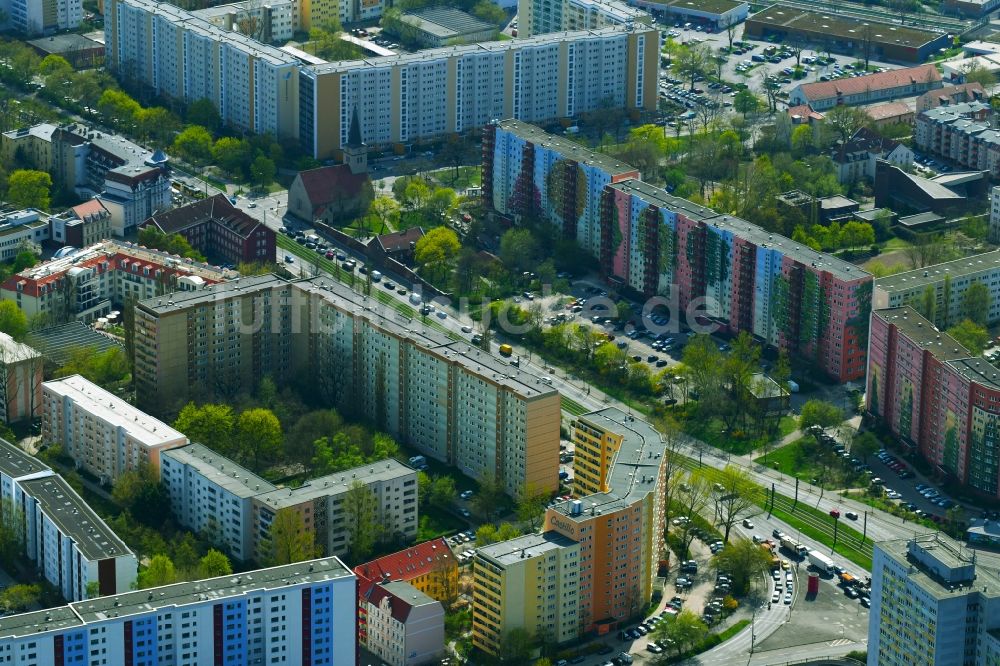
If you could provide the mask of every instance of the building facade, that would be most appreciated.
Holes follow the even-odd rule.
[[[349,569],[336,558],[324,558],[228,576],[131,592],[114,593],[60,607],[0,619],[0,659],[17,666],[84,663],[94,666],[118,666],[122,664],[224,664],[281,663],[329,666],[352,664],[357,660],[354,611],[355,580]]]
[[[326,64],[305,68],[301,71],[299,121],[301,148],[319,158],[331,158],[347,143],[353,111],[358,110],[363,142],[371,147],[408,144],[480,128],[499,118],[514,118],[530,122],[540,122],[578,115],[607,105],[628,110],[656,110],[659,60],[659,32],[636,24],[632,29],[613,27],[421,51],[416,53]]]
[[[0,439],[0,497],[11,502],[23,524],[25,554],[44,578],[52,584],[66,600],[81,600],[93,595],[95,590],[102,596],[129,590],[136,580],[138,563],[135,556],[101,519],[63,479],[42,463],[13,444]]]
[[[906,449],[920,455],[933,467],[935,475],[964,485],[969,491],[991,498],[1000,496],[1000,464],[993,452],[1000,418],[1000,382],[997,377],[997,369],[984,358],[975,356],[909,306],[873,311],[869,353],[866,401],[866,412],[891,431]]]
[[[855,132],[847,142],[833,147],[830,154],[837,171],[838,181],[842,183],[850,183],[861,179],[874,180],[876,171],[876,161],[880,159],[902,168],[907,168],[913,166],[914,156],[913,151],[905,145],[894,140],[884,138],[874,131],[866,127],[862,127]]]
[[[811,249],[738,218],[721,215],[640,181],[628,180],[605,187],[601,220],[601,266],[605,275],[648,296],[657,295],[669,298],[676,313],[707,317],[734,335],[744,330],[763,343],[812,361],[829,376],[841,382],[862,378],[872,291],[872,276],[852,264]]]
[[[116,237],[123,237],[136,231],[140,223],[156,213],[169,210],[172,206],[170,175],[158,166],[127,166],[109,170],[105,177],[103,190],[99,196],[101,201],[110,214],[111,230]]]
[[[651,20],[648,14],[619,0],[519,0],[517,7],[519,38],[566,31],[591,30],[613,26],[622,26],[639,23],[648,24]]]
[[[153,214],[140,225],[144,228],[151,226],[167,235],[180,234],[199,252],[221,263],[272,263],[276,261],[276,233],[260,221],[234,206],[224,194],[218,194],[170,211]]]
[[[371,585],[364,595],[359,610],[359,640],[368,651],[389,666],[419,666],[438,662],[445,650],[444,620],[445,614],[442,604],[405,582],[388,582]],[[362,617],[365,629],[361,631]]]
[[[6,333],[0,333],[0,402],[3,406],[1,416],[4,423],[11,424],[41,416],[42,412],[42,377],[44,362],[41,354],[29,346],[18,342]]]
[[[213,535],[213,540],[235,559],[245,562],[254,558],[253,496],[276,490],[274,485],[234,462],[200,444],[191,445],[164,451],[160,461],[160,479],[170,499],[171,509],[179,524],[197,533]]]
[[[201,99],[209,99],[216,107],[223,121],[235,129],[263,134],[268,133],[280,139],[298,136],[298,81],[299,61],[289,54],[234,31],[227,30],[176,6],[151,0],[110,0],[105,9],[106,66],[120,77],[147,85],[153,92],[189,103]]]
[[[997,631],[1000,627],[1000,598],[994,558],[987,554],[976,553],[938,532],[907,539],[876,543],[874,549],[868,641],[868,666],[901,666],[918,663],[933,666],[964,664],[983,666],[994,663],[998,653]]]
[[[933,64],[908,68],[898,69],[851,78],[823,82],[805,83],[799,85],[790,93],[789,104],[793,105],[808,104],[816,111],[825,111],[839,105],[853,106],[891,100],[906,97],[914,97],[943,86],[942,77]]]
[[[988,241],[996,244],[1000,244],[1000,186],[996,186],[991,189],[990,200],[990,214],[988,226]]]
[[[556,645],[578,637],[580,580],[580,544],[553,531],[540,534],[532,534],[478,548],[474,560],[472,642],[475,647],[493,655],[500,655],[502,638],[512,629],[523,629],[534,635],[545,635]]]
[[[526,218],[542,218],[559,227],[564,237],[575,241],[596,257],[600,250],[601,198],[605,186],[626,179],[637,179],[641,177],[637,169],[601,153],[596,153],[570,140],[547,133],[533,125],[511,119],[489,125],[484,129],[483,150],[483,171],[484,197],[496,211],[517,221]]]
[[[253,384],[263,374],[270,374],[280,384],[307,377],[318,401],[358,417],[372,420],[378,428],[429,456],[454,466],[476,479],[491,474],[514,496],[529,484],[540,491],[556,491],[560,408],[559,393],[531,375],[486,352],[449,339],[413,321],[398,322],[394,309],[383,311],[372,300],[329,278],[320,278],[291,282],[272,276],[245,278],[226,287],[176,293],[139,303],[135,309],[136,375],[139,404],[162,409],[168,399],[185,402],[196,394],[192,387],[207,387],[206,397]]]
[[[76,29],[83,20],[83,4],[81,0],[1,0],[0,11],[4,12],[6,23],[17,32],[27,35],[49,34],[53,32]]]
[[[13,260],[21,251],[29,251],[40,253],[42,248],[42,243],[50,239],[51,233],[49,217],[36,209],[26,209],[0,215],[0,259],[7,261]]]
[[[0,284],[0,298],[15,302],[29,319],[43,314],[52,324],[76,320],[88,322],[109,314],[115,306],[121,307],[130,302],[178,290],[192,290],[239,276],[233,271],[183,260],[166,253],[119,241],[106,241],[66,256],[50,260],[14,275]]]
[[[989,295],[985,321],[990,325],[1000,320],[1000,251],[993,251],[900,273],[875,280],[871,305],[875,309],[897,308],[907,305],[922,305],[929,292],[933,295],[933,311],[929,317],[939,329],[944,330],[958,323],[965,318],[963,304],[966,292],[974,284],[986,286]]]
[[[226,30],[236,30],[264,43],[285,42],[294,36],[294,26],[298,24],[297,8],[299,3],[292,0],[269,0],[264,3],[251,2],[247,1],[215,6],[193,11],[192,14]]]
[[[88,247],[111,238],[111,213],[100,199],[95,198],[73,207],[61,214],[50,218],[49,223],[51,240],[59,245],[80,248]]]
[[[113,483],[123,474],[147,465],[158,471],[162,452],[188,444],[187,437],[160,421],[149,416],[113,394],[79,375],[71,376],[42,384],[43,404],[42,433],[45,442],[63,447],[66,454],[85,470],[100,478],[103,483]]]

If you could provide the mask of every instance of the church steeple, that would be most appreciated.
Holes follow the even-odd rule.
[[[349,129],[348,142],[343,148],[344,160],[345,164],[349,166],[352,174],[367,173],[367,145],[363,142],[358,111],[356,105],[352,113],[351,124]]]

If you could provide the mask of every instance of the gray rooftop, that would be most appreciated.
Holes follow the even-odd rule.
[[[425,593],[419,590],[409,583],[404,581],[393,581],[386,583],[379,583],[381,587],[410,606],[415,607],[438,603],[437,601]]]
[[[87,559],[96,560],[123,556],[131,553],[127,546],[71,487],[63,478],[57,475],[52,475],[18,482],[22,489],[36,500],[44,512],[57,526],[61,533],[70,537],[76,544],[80,551]]]
[[[665,450],[665,443],[660,433],[643,419],[634,417],[613,406],[581,415],[578,420],[602,430],[611,431],[624,437],[608,473],[607,484],[608,492],[595,494],[557,504],[551,509],[572,520],[584,520],[597,513],[605,513],[631,505],[655,490],[656,480]],[[573,515],[575,501],[580,501],[582,510],[579,514]]]
[[[513,119],[508,119],[497,122],[498,127],[519,137],[530,143],[545,147],[581,164],[597,166],[613,176],[638,170],[634,167],[603,153],[595,152],[580,144],[563,137],[549,133],[532,124]]]
[[[907,579],[939,601],[953,596],[977,592],[994,597],[1000,594],[1000,576],[997,569],[1000,559],[979,551],[974,551],[938,532],[920,534],[912,538],[878,542],[875,547],[905,568]]]
[[[258,570],[246,573],[172,585],[104,597],[70,604],[71,608],[86,622],[97,622],[108,618],[142,614],[161,607],[177,607],[246,594],[261,590],[280,588],[293,584],[316,583],[353,576],[353,572],[336,556]],[[0,631],[3,625],[0,620]]]
[[[930,352],[939,360],[944,362],[971,357],[972,353],[949,335],[938,330],[933,323],[922,316],[913,308],[909,305],[900,307],[875,310],[872,315],[898,328],[915,345]]]
[[[254,499],[274,509],[278,510],[325,497],[338,495],[347,492],[353,483],[360,482],[366,485],[400,478],[409,475],[417,475],[415,470],[393,459],[386,459],[310,480],[298,488],[277,488],[268,492],[258,493]]]
[[[191,444],[165,451],[160,455],[189,466],[215,484],[238,497],[247,498],[276,490],[276,486],[229,459],[198,443]]]
[[[754,224],[733,216],[721,215],[713,210],[671,195],[664,190],[635,179],[627,179],[608,186],[620,191],[640,196],[648,203],[680,213],[689,219],[715,227],[762,248],[776,249],[793,261],[827,272],[841,280],[850,281],[868,277],[869,273],[860,267],[828,254],[815,251],[786,237],[768,231]]]
[[[950,275],[953,280],[958,277],[973,276],[981,273],[1000,269],[1000,249],[989,252],[971,256],[877,279],[875,281],[876,288],[889,292],[922,289],[927,286],[944,280],[946,275]]]
[[[42,51],[52,54],[71,53],[77,51],[91,49],[103,48],[103,45],[83,35],[72,33],[63,34],[50,36],[28,41],[28,44]]]
[[[119,342],[109,336],[95,330],[80,321],[75,321],[64,324],[30,332],[27,341],[36,349],[52,361],[60,365],[64,364],[74,349],[84,347],[91,349],[96,353],[101,353],[113,347],[124,348]]]
[[[50,471],[49,467],[36,458],[23,451],[20,447],[0,438],[0,474],[16,479],[41,472]]]
[[[969,357],[950,361],[949,365],[953,367],[956,371],[969,380],[990,388],[996,390],[1000,390],[1000,369],[990,363],[981,357],[973,357]]]
[[[311,77],[332,73],[381,67],[405,66],[415,64],[439,61],[446,58],[485,53],[498,53],[585,40],[589,37],[599,38],[613,36],[624,36],[628,34],[621,25],[591,30],[556,32],[533,36],[527,38],[443,47],[423,50],[411,53],[344,61],[337,61],[303,68],[303,73]]]
[[[497,30],[497,26],[481,20],[463,11],[445,6],[432,6],[405,13],[401,16],[400,20],[434,36],[446,39],[458,37],[468,34]]]
[[[63,631],[77,627],[82,627],[84,623],[68,605],[31,612],[11,615],[0,618],[0,639],[23,637],[50,631]]]
[[[491,544],[477,549],[477,557],[482,558],[499,567],[506,567],[527,558],[541,555],[551,551],[576,545],[577,542],[555,531],[549,531],[539,534],[528,534],[510,540]]]
[[[141,301],[138,307],[159,317],[203,304],[217,304],[221,294],[236,297],[257,290],[263,291],[291,285],[303,295],[308,294],[321,298],[335,307],[369,322],[371,326],[407,340],[449,362],[461,365],[485,380],[510,390],[526,398],[534,398],[555,393],[555,389],[541,382],[539,377],[512,366],[498,357],[468,343],[456,341],[426,326],[417,319],[408,319],[373,298],[367,297],[329,276],[292,281],[272,275],[242,278],[238,281],[217,284],[195,291],[183,291]]]

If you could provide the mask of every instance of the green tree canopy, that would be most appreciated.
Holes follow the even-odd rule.
[[[206,257],[193,248],[185,237],[178,233],[170,234],[163,233],[151,223],[139,229],[138,238],[139,243],[147,247],[157,249],[186,258],[201,262],[206,261]]]
[[[719,570],[728,572],[732,577],[734,592],[744,594],[748,591],[752,581],[764,575],[770,566],[771,558],[767,552],[757,544],[748,539],[738,539],[726,545],[713,559],[714,566]]]
[[[815,424],[822,428],[828,428],[838,425],[844,421],[844,415],[841,409],[835,405],[829,402],[817,399],[808,400],[802,407],[799,428],[804,431]]]
[[[145,589],[167,585],[178,582],[178,578],[173,561],[166,554],[157,554],[152,556],[146,569],[139,572],[138,576],[137,585],[138,589]]]
[[[174,138],[173,151],[180,157],[196,165],[207,163],[212,158],[212,136],[207,128],[199,125],[189,125]]]
[[[975,282],[968,287],[962,297],[961,307],[962,315],[976,324],[983,327],[987,326],[989,317],[989,312],[991,305],[991,299],[988,287],[980,282]]]
[[[174,428],[183,433],[192,441],[202,444],[221,454],[231,456],[235,454],[234,435],[236,418],[230,406],[222,404],[206,404],[199,406],[190,401],[180,412],[173,424]]]
[[[236,447],[242,460],[246,462],[254,471],[260,472],[274,462],[278,457],[282,448],[283,436],[280,422],[271,410],[262,408],[253,408],[242,412],[237,419],[234,432]]]
[[[985,328],[969,319],[965,319],[947,330],[947,333],[963,346],[976,356],[980,355],[989,345],[990,339],[989,331]]]
[[[16,340],[23,340],[27,334],[28,330],[28,324],[27,317],[14,301],[5,300],[0,302],[0,332],[6,333]]]
[[[223,553],[215,549],[209,549],[205,556],[200,559],[198,565],[198,575],[200,579],[212,578],[229,575],[233,573],[232,567],[229,558]]]
[[[273,566],[288,564],[311,559],[318,554],[318,549],[315,543],[315,529],[305,527],[301,514],[293,508],[285,508],[277,511],[269,529],[267,538],[262,550],[264,559]]]
[[[250,172],[251,180],[262,189],[265,188],[273,182],[276,174],[276,166],[273,160],[262,155],[255,158],[250,167]]]
[[[7,199],[13,205],[19,208],[34,208],[44,211],[48,210],[51,202],[50,193],[52,182],[51,176],[47,172],[28,169],[20,169],[12,172],[7,179]]]

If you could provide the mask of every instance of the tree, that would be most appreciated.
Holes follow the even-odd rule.
[[[990,340],[989,332],[986,328],[979,325],[969,319],[965,319],[947,330],[947,334],[953,338],[960,344],[971,352],[975,356],[979,356],[989,346]]]
[[[528,524],[530,531],[534,532],[540,527],[546,508],[548,497],[547,493],[536,491],[531,484],[527,484],[522,490],[518,498],[516,506],[516,513],[518,521]]]
[[[175,429],[185,434],[190,440],[203,444],[209,448],[224,455],[231,455],[235,453],[233,438],[236,420],[230,406],[219,404],[206,404],[199,407],[190,401],[180,412],[173,424]]]
[[[436,282],[443,281],[446,276],[449,265],[462,247],[456,233],[448,227],[440,226],[430,230],[416,242],[414,259],[425,271],[429,280]]]
[[[426,206],[428,212],[436,223],[446,214],[453,209],[457,201],[457,197],[455,192],[452,188],[442,187],[434,189],[430,196]]]
[[[801,409],[801,415],[799,423],[800,430],[805,431],[814,425],[825,429],[838,425],[844,421],[844,415],[841,409],[835,405],[829,402],[817,399],[811,399],[804,404]]]
[[[851,221],[846,223],[841,227],[840,236],[840,246],[850,249],[862,247],[868,247],[875,243],[875,236],[873,226],[865,222]]]
[[[510,630],[501,636],[499,653],[501,657],[501,663],[505,666],[522,666],[530,661],[531,655],[536,646],[536,639],[528,630],[519,627]]]
[[[134,125],[136,116],[142,107],[127,94],[118,89],[108,88],[102,93],[97,105],[97,110],[108,124],[120,130],[131,130]]]
[[[236,177],[244,175],[245,170],[251,161],[252,153],[252,147],[248,141],[231,137],[222,137],[216,141],[212,149],[212,158],[218,166],[231,176]]]
[[[946,242],[941,234],[918,234],[911,245],[903,250],[913,269],[921,268],[946,261],[954,252],[954,247],[950,242]]]
[[[763,576],[770,567],[771,557],[766,550],[748,539],[739,539],[729,544],[713,557],[713,564],[718,570],[727,572],[732,576],[733,590],[739,594],[747,594],[752,581]]]
[[[38,605],[41,598],[41,586],[37,584],[17,584],[6,588],[0,595],[0,606],[8,613],[22,613]]]
[[[936,317],[937,297],[936,290],[934,285],[927,285],[922,292],[919,303],[915,305],[915,309],[923,316],[932,322],[936,322]]]
[[[169,514],[170,508],[169,496],[160,481],[157,471],[150,464],[141,464],[138,469],[125,472],[114,482],[112,493],[113,500],[141,521],[152,526],[160,526]]]
[[[507,16],[505,11],[499,6],[489,0],[481,0],[472,7],[471,12],[476,17],[488,23],[499,26],[505,22]]]
[[[867,432],[855,434],[852,441],[851,454],[860,458],[861,460],[866,462],[869,457],[881,448],[881,443],[877,437],[871,432]]]
[[[186,114],[186,121],[193,126],[200,126],[210,132],[218,129],[221,125],[221,117],[214,103],[210,100],[205,98],[192,101],[187,107]]]
[[[27,334],[29,329],[27,318],[15,301],[4,300],[0,302],[0,332],[6,333],[16,340],[23,340]]]
[[[427,203],[431,195],[431,189],[424,180],[419,178],[414,178],[408,180],[403,191],[401,202],[408,210],[418,210],[423,208]]]
[[[966,83],[978,83],[982,85],[987,94],[991,94],[993,89],[997,83],[997,79],[993,72],[986,68],[977,60],[973,60],[963,67],[963,77]]]
[[[44,77],[49,77],[55,75],[60,75],[67,76],[72,74],[74,70],[72,66],[66,59],[59,55],[51,54],[42,59],[37,72]]]
[[[458,495],[454,479],[450,476],[439,476],[430,481],[426,488],[427,500],[429,504],[438,508],[444,509],[452,505]]]
[[[357,563],[365,561],[373,553],[378,527],[376,523],[377,500],[373,491],[366,485],[356,480],[350,486],[344,498],[342,508],[350,537],[350,544],[349,549],[351,561]]]
[[[212,136],[205,127],[198,125],[188,125],[175,139],[173,145],[173,151],[188,162],[198,165],[206,163],[212,156]]]
[[[976,324],[983,327],[987,326],[989,319],[989,314],[991,306],[991,300],[989,290],[986,285],[979,282],[975,282],[968,287],[962,296],[961,309],[962,315]]]
[[[694,90],[697,77],[704,75],[709,65],[710,53],[707,47],[701,44],[689,46],[683,46],[678,49],[673,65],[675,71],[684,78],[690,80],[691,84],[691,90]]]
[[[380,233],[390,231],[398,225],[400,214],[400,208],[398,203],[390,197],[382,195],[374,198],[369,207],[368,214],[376,218],[381,224],[381,229]]]
[[[831,130],[841,142],[846,143],[858,129],[871,124],[871,118],[862,108],[844,105],[838,105],[825,113],[823,126]]]
[[[277,511],[268,530],[268,536],[263,545],[263,553],[258,554],[271,565],[276,566],[298,562],[311,559],[318,554],[318,549],[315,543],[315,532],[313,528],[307,528],[304,523],[302,515],[294,508],[285,508]]]
[[[4,497],[0,502],[0,562],[9,566],[21,560],[25,555],[26,536],[25,531],[25,518],[23,510],[10,497]]]
[[[737,92],[733,99],[733,106],[734,110],[746,117],[757,112],[761,106],[761,102],[760,98],[747,88]]]
[[[711,497],[712,487],[703,469],[699,469],[688,474],[687,481],[679,485],[678,500],[683,508],[685,516],[690,517],[698,515],[705,509]],[[694,537],[692,533],[693,521],[688,519],[682,527],[682,556],[687,556],[692,541]]]
[[[154,587],[159,587],[172,584],[178,581],[173,561],[167,555],[161,554],[157,554],[151,558],[147,567],[144,571],[140,571],[138,575],[137,585],[138,589],[146,589]]]
[[[10,204],[18,208],[34,208],[44,211],[50,207],[50,192],[52,185],[51,176],[46,172],[27,169],[20,169],[12,172],[7,179],[7,198]]]
[[[513,272],[520,273],[534,268],[541,249],[538,241],[529,229],[523,228],[512,228],[505,232],[501,238],[499,255],[505,266]]]
[[[728,542],[731,530],[736,523],[754,512],[758,503],[763,497],[762,488],[756,484],[747,470],[728,464],[723,470],[710,470],[708,477],[713,483],[712,499],[715,505],[715,510],[718,525],[723,532],[724,541]]]
[[[116,346],[101,352],[92,347],[73,347],[68,350],[68,360],[54,372],[54,377],[63,377],[78,374],[108,390],[116,390],[124,380],[128,378],[130,373],[129,361],[125,353],[121,348]]]
[[[703,640],[708,634],[708,627],[693,611],[685,609],[658,626],[652,634],[654,640],[666,639],[671,641],[678,654],[682,653]]]
[[[487,471],[483,475],[480,480],[480,485],[478,491],[474,496],[472,500],[472,504],[476,512],[486,517],[490,517],[501,511],[506,502],[506,494],[502,483],[492,473]]]
[[[223,553],[213,548],[208,550],[205,556],[200,559],[198,565],[198,575],[200,579],[204,579],[230,575],[233,573],[232,567],[229,558]]]
[[[146,247],[157,249],[186,258],[204,262],[206,258],[191,246],[189,240],[179,233],[168,234],[161,232],[153,223],[139,229],[138,240],[140,244]]]
[[[265,189],[274,181],[274,177],[278,170],[274,163],[274,161],[262,155],[258,155],[250,165],[250,178],[261,190]]]
[[[498,525],[490,523],[485,523],[478,528],[476,532],[476,542],[478,547],[489,544],[501,542],[513,539],[521,535],[521,531],[517,527],[517,526],[507,522],[503,522]]]
[[[271,410],[260,408],[254,408],[242,412],[236,421],[235,436],[236,448],[242,460],[249,461],[251,469],[259,472],[268,466],[276,460],[282,448],[283,436],[280,422]]]
[[[180,126],[178,118],[164,107],[151,107],[139,110],[135,115],[136,132],[144,140],[151,140],[160,145],[169,146]]]

